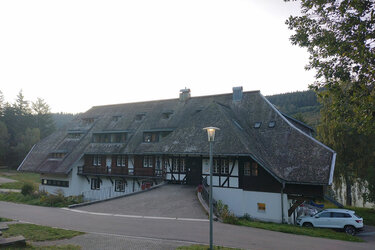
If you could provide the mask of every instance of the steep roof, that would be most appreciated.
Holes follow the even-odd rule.
[[[258,91],[244,92],[240,101],[233,101],[232,94],[228,94],[188,98],[185,102],[177,99],[99,106],[94,107],[73,120],[67,127],[55,133],[40,142],[33,148],[19,168],[23,171],[31,171],[43,173],[66,174],[71,170],[72,165],[76,162],[85,154],[155,154],[208,155],[209,149],[206,133],[202,128],[212,126],[220,128],[215,139],[214,150],[214,155],[241,156],[250,156],[280,181],[291,183],[331,184],[335,158],[335,152],[305,133],[290,122],[267,100]],[[102,133],[106,131],[111,132],[123,131],[128,134],[125,143],[93,143],[92,136],[96,133]],[[143,143],[143,134],[148,131],[165,131],[170,132],[161,141],[153,143]],[[59,151],[67,152],[63,159],[50,159],[49,154]],[[82,135],[79,139],[69,137],[67,133],[77,133]],[[255,128],[255,123],[260,123],[260,128]]]

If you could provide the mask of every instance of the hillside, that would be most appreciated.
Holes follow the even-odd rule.
[[[274,95],[265,97],[273,104],[282,112],[286,114],[304,122],[314,128],[319,124],[320,114],[320,109],[321,107],[314,92],[310,90],[306,91],[301,91]]]

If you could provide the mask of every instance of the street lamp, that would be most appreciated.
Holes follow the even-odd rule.
[[[210,210],[209,214],[210,230],[210,250],[214,249],[213,248],[213,197],[212,183],[213,165],[213,144],[215,136],[215,131],[221,129],[214,127],[207,127],[203,129],[206,130],[208,135],[209,147],[210,145],[209,156],[210,177],[209,196],[209,206]]]

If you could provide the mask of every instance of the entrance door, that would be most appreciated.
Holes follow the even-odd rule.
[[[187,174],[186,179],[186,183],[189,185],[198,185],[202,183],[202,162],[201,158],[187,158],[186,160]]]

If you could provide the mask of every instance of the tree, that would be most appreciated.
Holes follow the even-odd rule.
[[[55,129],[54,120],[53,122],[52,116],[50,112],[50,108],[48,104],[42,99],[41,98],[37,98],[36,102],[32,102],[32,106],[33,114],[35,119],[36,127],[39,128],[41,134],[41,138],[43,138],[51,134]]]
[[[316,81],[311,86],[318,94],[323,105],[321,113],[322,117],[322,125],[318,130],[319,138],[338,152],[337,174],[347,180],[349,189],[353,180],[358,177],[362,177],[367,181],[370,192],[367,197],[375,197],[375,174],[370,174],[373,169],[375,147],[374,143],[368,143],[369,139],[375,137],[375,10],[374,0],[301,0],[301,16],[291,16],[286,22],[290,29],[296,32],[291,37],[292,44],[306,48],[310,54],[309,62],[305,69],[316,69]],[[346,197],[350,204],[352,197]]]
[[[4,103],[4,97],[2,92],[0,89],[0,119],[3,115],[4,107],[5,104]]]
[[[5,164],[5,158],[6,154],[8,151],[8,132],[7,127],[4,122],[0,121],[0,166],[4,164]]]
[[[17,96],[16,102],[15,102],[13,106],[18,116],[19,115],[27,115],[31,114],[31,109],[30,111],[29,103],[25,98],[22,90],[20,90]]]

